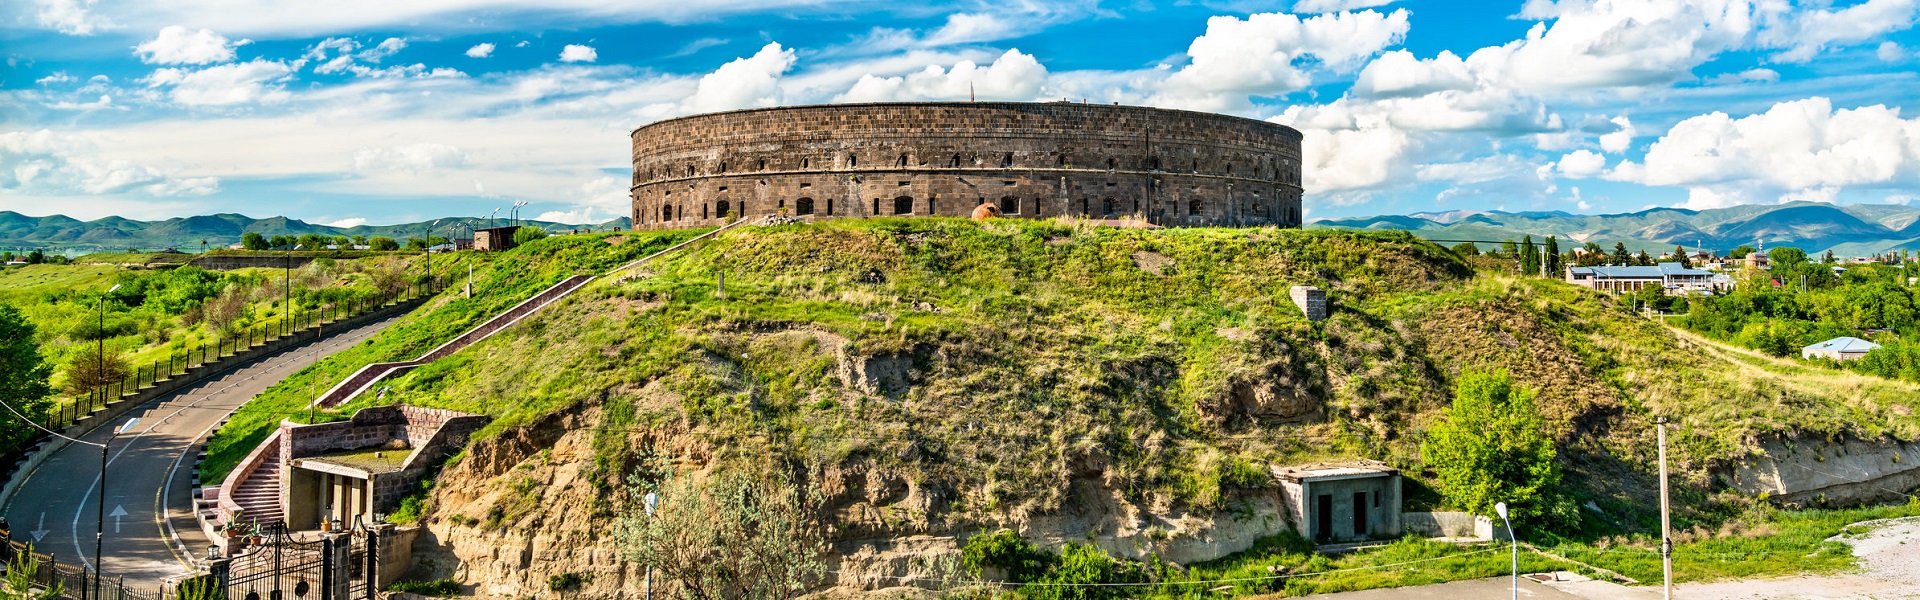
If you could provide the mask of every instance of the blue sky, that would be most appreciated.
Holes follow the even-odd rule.
[[[1117,102],[1220,112],[1285,123],[1304,131],[1308,218],[1473,209],[1627,212],[1658,205],[1703,208],[1804,199],[1845,203],[1910,203],[1920,198],[1920,36],[1912,31],[1920,0],[1559,0],[1462,3],[1418,0],[877,2],[868,0],[429,0],[241,1],[22,0],[0,8],[0,208],[29,214],[154,219],[225,211],[339,224],[400,222],[490,212],[526,200],[525,215],[568,222],[598,222],[627,213],[627,131],[660,118],[745,107],[861,101],[982,99]]]

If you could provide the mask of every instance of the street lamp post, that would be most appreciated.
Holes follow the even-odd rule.
[[[1512,547],[1512,556],[1511,577],[1512,599],[1517,600],[1518,596],[1518,589],[1517,538],[1514,534],[1509,518],[1509,512],[1506,503],[1500,502],[1495,505],[1496,512],[1502,519],[1508,531],[1510,543]]]
[[[94,559],[94,581],[93,598],[101,598],[101,580],[103,579],[104,565],[102,561],[102,549],[103,545],[106,486],[106,471],[109,458],[108,450],[113,439],[138,423],[139,418],[133,418],[124,423],[121,427],[111,431],[108,440],[100,446],[102,451],[102,458],[100,472],[100,493],[97,506],[96,548]]]

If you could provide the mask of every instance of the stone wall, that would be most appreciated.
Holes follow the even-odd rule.
[[[1296,130],[1267,122],[1214,114],[1136,107],[1058,103],[901,103],[794,107],[726,112],[661,121],[633,131],[632,216],[636,230],[722,225],[726,215],[753,217],[784,214],[810,219],[886,216],[969,216],[978,204],[995,204],[1003,216],[1021,218],[1139,216],[1161,226],[1300,226],[1301,136]]]
[[[283,421],[281,434],[282,482],[293,482],[292,460],[334,452],[382,446],[397,441],[404,441],[411,452],[399,471],[375,475],[373,483],[373,506],[377,512],[387,512],[396,506],[433,468],[464,447],[469,437],[491,420],[486,417],[453,411],[402,405],[368,407],[361,410],[347,421],[306,425]],[[283,502],[291,502],[293,492],[283,492]]]

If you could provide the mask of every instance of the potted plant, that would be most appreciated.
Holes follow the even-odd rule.
[[[237,537],[241,536],[244,530],[242,525],[238,522],[236,513],[235,518],[230,520],[222,526],[222,532],[226,538],[230,540]]]
[[[248,539],[250,544],[255,545],[260,545],[263,541],[264,536],[261,525],[256,521],[251,524],[248,531]]]

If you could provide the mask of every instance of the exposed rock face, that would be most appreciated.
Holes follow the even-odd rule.
[[[589,403],[473,443],[466,456],[446,469],[434,490],[432,507],[414,547],[415,563],[409,577],[419,579],[453,578],[479,597],[540,598],[544,597],[641,598],[644,593],[644,570],[621,560],[616,533],[618,517],[629,509],[620,498],[611,498],[594,480],[593,436],[602,411]],[[1064,512],[989,523],[954,521],[945,516],[952,491],[861,460],[829,466],[817,476],[835,526],[827,567],[836,574],[829,597],[864,597],[860,590],[936,585],[939,581],[963,578],[957,557],[966,535],[1010,526],[1038,544],[1056,549],[1068,542],[1094,544],[1112,554],[1141,560],[1155,554],[1176,564],[1206,560],[1249,548],[1256,539],[1286,529],[1275,490],[1233,490],[1229,501],[1243,504],[1247,510],[1226,510],[1204,515],[1136,504],[1105,484],[1103,460],[1092,458],[1077,463]],[[712,457],[711,438],[662,430],[630,432],[628,441],[683,458],[682,468],[698,468]],[[547,578],[569,573],[587,576],[579,590],[550,591]]]
[[[1849,505],[1897,500],[1904,495],[1894,490],[1905,490],[1920,486],[1920,442],[1900,442],[1893,440],[1849,440],[1839,442],[1780,440],[1763,442],[1763,454],[1737,463],[1733,470],[1733,487],[1749,495],[1768,494],[1777,502],[1790,505]]]

